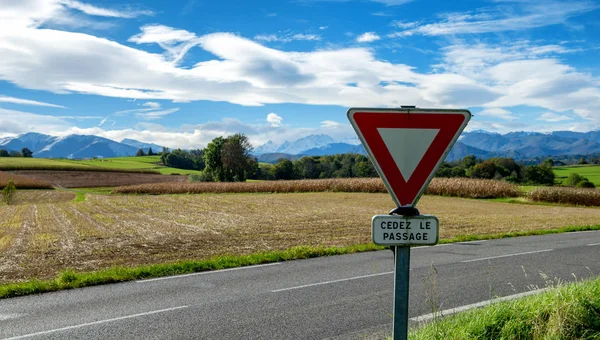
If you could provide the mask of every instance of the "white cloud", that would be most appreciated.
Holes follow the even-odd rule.
[[[376,41],[381,39],[381,37],[375,33],[373,32],[367,32],[358,36],[356,39],[357,42],[371,42]]]
[[[577,15],[599,9],[599,5],[592,2],[580,1],[563,2],[559,1],[547,1],[539,2],[514,0],[516,1],[501,1],[505,3],[495,8],[479,10],[481,12],[472,12],[450,13],[443,16],[440,22],[427,24],[397,32],[393,35],[398,37],[416,35],[427,35],[431,36],[465,34],[475,34],[521,30],[558,24],[566,24],[567,20]],[[517,5],[507,9],[506,3],[512,3]]]
[[[327,26],[321,26],[320,25],[319,30],[325,30],[329,27]]]
[[[321,122],[321,127],[324,128],[335,128],[341,126],[341,123],[329,120],[326,120]]]
[[[0,95],[0,103],[5,102],[5,103],[9,103],[25,105],[42,106],[46,107],[65,108],[64,106],[37,101],[6,96]]]
[[[134,99],[144,102],[167,100],[178,102],[195,101],[222,101],[243,105],[258,105],[284,103],[349,106],[373,106],[396,107],[407,103],[423,107],[461,107],[504,108],[522,105],[539,107],[558,112],[571,111],[584,118],[600,121],[600,79],[564,63],[560,55],[577,50],[564,45],[547,44],[543,45],[525,41],[495,46],[461,43],[448,46],[442,50],[442,62],[433,69],[420,72],[413,66],[378,59],[374,50],[367,48],[333,48],[302,52],[269,48],[255,41],[229,33],[215,33],[199,36],[191,32],[160,25],[144,26],[141,33],[133,36],[130,42],[138,44],[157,44],[165,49],[165,53],[152,53],[93,35],[38,27],[39,18],[49,18],[57,12],[43,0],[32,7],[24,6],[30,3],[23,0],[0,8],[0,80],[7,81],[19,87],[64,94],[75,93]],[[172,108],[141,106],[115,113],[137,115],[141,118],[157,118],[176,111]],[[179,66],[178,62],[193,45],[212,56],[185,67]],[[11,29],[1,29],[6,22],[11,22]],[[468,20],[456,15],[453,20]],[[484,16],[477,16],[477,20],[483,20]]]
[[[478,113],[480,115],[485,116],[489,116],[499,118],[505,120],[514,120],[518,118],[513,115],[513,113],[505,109],[499,108],[487,108]]]
[[[276,127],[281,126],[283,121],[283,118],[280,116],[274,113],[269,113],[267,116],[266,120],[271,126]]]
[[[152,109],[159,109],[161,107],[160,103],[154,102],[147,102],[141,105],[147,107],[148,107]]]
[[[565,115],[560,115],[550,112],[546,112],[539,116],[537,119],[538,120],[549,122],[557,122],[573,120],[574,119]]]
[[[88,15],[97,16],[119,18],[134,18],[139,16],[152,15],[153,13],[152,11],[144,10],[118,10],[103,8],[84,3],[78,1],[70,0],[58,0],[56,2],[65,6],[69,8],[77,10],[82,12]]]

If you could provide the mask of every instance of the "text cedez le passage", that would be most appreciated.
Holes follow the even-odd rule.
[[[414,223],[410,221],[381,221],[381,229],[388,230],[413,230],[412,225],[416,224],[415,232],[411,231],[399,232],[383,232],[383,240],[422,240],[427,241],[429,237],[429,232],[419,232],[416,230],[431,230],[432,221],[421,221]]]

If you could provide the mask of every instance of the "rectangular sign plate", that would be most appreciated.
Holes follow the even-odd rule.
[[[434,215],[422,215],[409,217],[396,215],[377,215],[372,218],[372,239],[375,244],[387,246],[418,245],[434,245],[438,243],[439,235],[439,221]]]

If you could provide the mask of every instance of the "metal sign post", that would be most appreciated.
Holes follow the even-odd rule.
[[[468,110],[423,109],[412,106],[397,109],[365,108],[352,108],[348,110],[347,115],[374,166],[379,174],[397,206],[389,215],[375,215],[372,220],[372,239],[375,244],[391,246],[395,254],[393,340],[407,339],[409,314],[410,245],[436,245],[439,238],[439,220],[433,215],[421,215],[415,206],[439,167],[472,117]]]
[[[394,301],[393,332],[393,340],[404,340],[408,339],[408,323],[409,291],[410,259],[410,246],[394,246],[395,250],[394,291]]]

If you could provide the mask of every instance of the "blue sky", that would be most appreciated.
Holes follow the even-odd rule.
[[[584,131],[600,129],[600,1],[568,1],[490,0],[486,1],[360,0],[150,1],[0,0],[0,137],[33,131],[54,135],[93,134],[117,140],[131,138],[173,147],[202,147],[215,137],[243,131],[256,146],[270,140],[281,142],[321,132],[340,140],[354,136],[344,113],[351,106],[390,107],[405,105],[439,108],[468,108],[475,114],[468,128],[500,132],[569,130]]]

